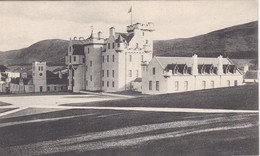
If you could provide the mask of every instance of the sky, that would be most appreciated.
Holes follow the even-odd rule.
[[[187,38],[207,33],[216,30],[236,25],[258,20],[258,4],[257,0],[215,1],[200,1],[115,1],[59,1],[47,1],[35,2],[31,1],[23,2],[14,2],[10,1],[0,2],[0,51],[4,51],[18,49],[27,47],[36,42],[47,39],[63,39],[68,40],[74,37],[89,37],[91,32],[91,26],[93,26],[94,36],[98,31],[102,31],[104,37],[107,37],[110,27],[115,27],[116,32],[126,32],[126,26],[131,24],[131,17],[127,10],[132,6],[133,23],[139,22],[141,23],[154,22],[156,31],[152,34],[155,40],[162,40],[180,38]]]

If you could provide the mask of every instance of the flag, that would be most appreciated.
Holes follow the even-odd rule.
[[[131,6],[128,12],[129,13],[133,12],[132,11],[132,6]]]

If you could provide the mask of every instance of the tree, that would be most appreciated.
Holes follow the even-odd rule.
[[[0,72],[5,72],[7,68],[6,66],[2,65],[0,65]]]

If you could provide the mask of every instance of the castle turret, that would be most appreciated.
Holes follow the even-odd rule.
[[[47,80],[46,71],[46,62],[34,62],[32,65],[32,71],[34,87],[35,87],[35,92],[46,92],[47,90],[47,82],[46,78]]]

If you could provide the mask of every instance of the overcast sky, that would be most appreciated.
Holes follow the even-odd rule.
[[[127,13],[132,4],[133,10],[133,23],[138,22],[143,23],[154,22],[156,30],[154,33],[154,39],[158,40],[180,38],[185,38],[207,33],[212,31],[231,26],[245,23],[257,20],[257,11],[258,5],[256,0],[241,0],[239,1],[150,1],[152,2],[144,1],[134,2],[130,1],[120,2],[109,2],[101,1],[97,2],[93,1],[89,2],[80,1],[72,2],[53,2],[49,1],[39,2],[0,2],[0,51],[12,50],[27,47],[38,41],[46,39],[64,39],[69,40],[70,37],[78,36],[88,37],[90,34],[92,24],[96,34],[99,30],[103,32],[103,36],[107,37],[108,29],[113,26],[117,31],[126,32],[126,26],[130,24],[130,14]]]

